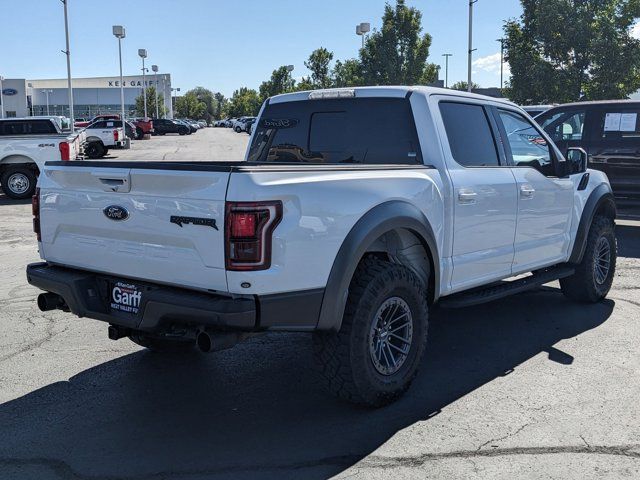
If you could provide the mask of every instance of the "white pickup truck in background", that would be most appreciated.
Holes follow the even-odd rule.
[[[103,157],[107,154],[109,149],[115,149],[130,148],[129,140],[126,136],[120,120],[108,120],[100,119],[89,125],[83,130],[86,135],[86,143],[85,152],[88,158],[95,159]]]
[[[34,203],[34,225],[43,262],[27,266],[28,282],[46,291],[37,298],[42,311],[58,309],[109,323],[109,338],[128,338],[151,349],[177,351],[196,347],[205,352],[226,348],[251,334],[268,330],[311,332],[320,376],[330,391],[347,400],[371,406],[388,404],[407,390],[418,369],[427,344],[428,311],[435,302],[449,308],[479,304],[559,280],[563,293],[573,301],[598,302],[607,295],[614,277],[616,257],[615,203],[605,174],[586,169],[586,152],[577,148],[561,153],[533,120],[518,107],[507,101],[447,90],[421,87],[363,87],[288,94],[267,99],[255,124],[245,163],[117,162],[47,163]]]
[[[82,158],[86,135],[83,131],[71,134],[60,129],[60,120],[51,117],[43,118],[28,117],[26,118],[12,118],[0,120],[0,183],[5,194],[12,199],[21,199],[30,198],[34,193],[38,176],[43,169],[45,162],[59,160],[64,161],[77,160]]]

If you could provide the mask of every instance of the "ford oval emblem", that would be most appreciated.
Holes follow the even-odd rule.
[[[115,205],[111,205],[106,207],[103,211],[104,215],[108,218],[115,221],[121,221],[125,220],[129,218],[129,213],[127,209],[121,206]]]
[[[6,88],[2,90],[2,94],[6,96],[10,96],[15,95],[19,92],[15,89],[11,88]]]

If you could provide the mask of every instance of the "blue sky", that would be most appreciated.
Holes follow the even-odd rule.
[[[139,74],[141,66],[136,49],[145,47],[149,53],[148,64],[158,64],[161,72],[172,73],[172,84],[184,91],[195,86],[203,86],[229,95],[240,86],[255,88],[279,65],[290,64],[295,65],[294,78],[307,74],[303,63],[313,49],[323,46],[334,52],[334,60],[356,57],[361,39],[355,35],[355,24],[369,21],[373,29],[379,27],[385,1],[374,0],[251,0],[235,1],[203,0],[139,0],[107,2],[103,0],[69,0],[73,76],[82,77],[118,75],[117,42],[111,33],[111,25],[121,24],[126,27],[127,37],[123,42],[124,74]],[[7,78],[66,78],[66,67],[64,55],[64,29],[62,5],[59,0],[24,0],[3,8],[3,27],[0,31],[0,42],[4,46],[0,61],[0,74]],[[423,28],[434,37],[429,61],[443,64],[442,53],[453,53],[449,69],[449,82],[466,79],[467,22],[468,0],[406,0],[407,4],[423,11]],[[475,81],[485,87],[499,85],[499,39],[504,20],[520,15],[521,9],[519,0],[478,0],[474,11]]]

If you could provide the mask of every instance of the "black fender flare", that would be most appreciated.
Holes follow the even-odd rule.
[[[603,183],[594,189],[589,196],[583,210],[577,231],[573,249],[569,259],[569,263],[577,264],[581,262],[586,248],[586,244],[590,228],[596,213],[605,210],[615,219],[616,217],[616,206],[614,196],[609,184]]]
[[[435,302],[439,294],[440,282],[440,269],[438,249],[436,239],[432,228],[427,218],[418,208],[408,202],[400,201],[390,201],[378,205],[370,210],[359,219],[349,232],[340,248],[332,266],[323,298],[317,325],[317,330],[328,330],[339,331],[347,299],[349,286],[359,262],[369,247],[382,235],[395,229],[405,229],[410,231],[420,239],[432,260],[433,296],[430,300]]]

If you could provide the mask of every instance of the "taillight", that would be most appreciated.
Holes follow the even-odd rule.
[[[113,132],[113,136],[114,142],[117,142],[119,138],[118,131],[119,130],[114,130]]]
[[[70,146],[68,142],[64,141],[59,143],[59,149],[62,161],[69,161],[70,159]]]
[[[35,193],[32,197],[32,203],[33,225],[33,230],[37,237],[37,241],[41,241],[40,215],[40,188],[36,188]]]
[[[271,267],[272,235],[274,230],[281,220],[283,208],[281,201],[270,201],[268,202],[226,202],[225,231],[225,248],[226,268],[233,271],[264,270]]]

